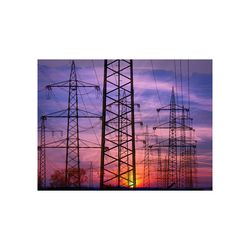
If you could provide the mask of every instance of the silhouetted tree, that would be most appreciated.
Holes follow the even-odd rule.
[[[51,174],[50,179],[50,187],[53,188],[64,188],[66,187],[65,178],[65,170],[63,169],[57,169]],[[87,181],[86,172],[84,169],[80,169],[80,181],[81,185],[85,183]]]

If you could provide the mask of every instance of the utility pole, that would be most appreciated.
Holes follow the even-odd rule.
[[[101,158],[100,181],[100,189],[125,189],[136,188],[135,142],[135,129],[134,106],[133,65],[132,60],[121,60],[105,60],[104,65],[104,75],[103,98],[102,129]]]

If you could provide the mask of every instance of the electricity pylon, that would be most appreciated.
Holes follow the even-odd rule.
[[[172,91],[170,103],[170,109],[169,128],[169,143],[167,172],[167,187],[173,186],[174,185],[178,187],[178,182],[177,155],[177,146],[176,127],[176,104],[174,90],[172,87]]]
[[[166,164],[162,167],[163,171],[163,176],[166,176],[165,185],[166,189],[192,189],[193,186],[192,181],[192,177],[194,161],[195,150],[196,144],[193,139],[186,136],[187,131],[194,131],[190,122],[186,122],[192,119],[189,116],[189,109],[185,108],[183,105],[181,106],[176,103],[174,88],[172,88],[171,96],[170,100],[170,104],[161,108],[157,109],[157,112],[164,111],[169,111],[169,121],[159,125],[152,129],[168,129],[168,139],[157,143],[159,144],[153,147],[164,147],[168,148],[167,157],[167,166]],[[177,131],[180,136],[179,138],[177,135]]]
[[[149,138],[149,134],[150,136],[148,129],[148,125],[146,125],[146,132],[144,134],[145,138],[144,143],[144,162],[143,179],[143,187],[146,188],[150,188],[151,181],[150,180],[150,174],[151,176],[150,169],[150,155]]]
[[[41,118],[40,142],[40,146],[38,148],[40,153],[39,156],[39,161],[38,178],[38,189],[42,189],[46,188],[46,150],[45,145],[46,141],[45,132],[45,124],[46,118],[47,117],[43,116]]]
[[[47,118],[67,118],[67,126],[66,139],[61,140],[56,142],[44,145],[47,148],[66,148],[65,171],[65,188],[80,188],[81,183],[80,168],[80,148],[92,148],[94,147],[83,146],[81,145],[83,140],[79,138],[79,118],[101,118],[101,116],[97,114],[92,113],[85,110],[79,109],[78,100],[79,88],[94,88],[99,90],[99,86],[93,84],[78,80],[77,78],[75,62],[72,60],[71,67],[70,76],[69,80],[50,84],[45,87],[49,90],[53,88],[66,88],[68,91],[68,107],[67,109],[51,113],[46,115]]]
[[[134,106],[133,65],[132,60],[105,60],[104,65],[104,76],[103,97],[102,130],[101,158],[100,181],[100,189],[123,189],[136,188],[135,142],[135,129]]]
[[[48,132],[52,134],[53,137],[55,132],[56,134],[58,131],[61,135],[62,137],[63,131],[59,130],[51,129],[46,129],[46,123],[47,117],[43,115],[40,119],[41,121],[41,125],[39,128],[40,134],[38,150],[39,152],[39,156],[38,175],[38,189],[46,189],[47,187],[47,170],[46,151],[46,133]]]

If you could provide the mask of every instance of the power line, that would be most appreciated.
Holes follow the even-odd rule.
[[[99,146],[100,144],[100,142],[98,138],[95,130],[94,130],[92,122],[90,118],[88,118],[89,121],[91,126],[93,129],[94,134],[98,143]],[[82,95],[80,91],[80,88],[79,90],[80,96],[84,107],[85,109],[86,111],[87,109],[83,99]]]
[[[176,61],[175,59],[174,61],[174,67],[175,81],[176,95],[176,101],[178,104],[178,89],[177,76]]]
[[[183,92],[182,79],[182,64],[180,59],[180,74],[181,88],[181,97],[182,107],[184,105],[183,100]]]
[[[188,65],[187,63],[188,69],[188,107],[190,110],[190,82],[189,69],[189,60],[187,61]]]
[[[92,60],[92,62],[94,73],[98,84],[100,87],[100,82],[97,74],[94,62],[94,60]]]
[[[157,94],[160,104],[161,105],[162,105],[160,97],[157,83],[155,74],[152,60],[150,60],[152,69],[153,76],[155,84]]]
[[[59,101],[56,96],[53,90],[52,89],[48,91],[51,91],[52,95],[53,94],[55,102],[56,102],[60,109],[64,109],[63,108],[59,102]]]

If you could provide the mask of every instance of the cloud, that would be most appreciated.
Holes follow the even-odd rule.
[[[212,139],[212,128],[210,127],[196,127],[195,129],[196,135],[196,139],[198,142],[210,140]]]

